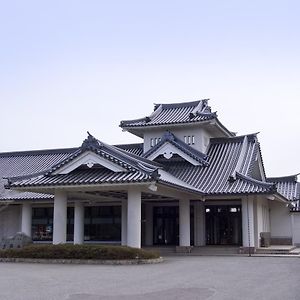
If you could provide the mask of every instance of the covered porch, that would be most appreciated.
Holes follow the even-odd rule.
[[[261,220],[262,215],[261,208],[257,206],[258,201],[255,196],[247,196],[243,198],[213,199],[205,199],[197,193],[159,184],[148,184],[94,186],[76,187],[44,188],[43,192],[54,195],[53,202],[36,203],[27,201],[21,204],[21,231],[32,237],[35,241],[45,241],[57,244],[71,242],[75,244],[90,243],[110,243],[126,245],[132,247],[175,246],[186,247],[193,246],[197,247],[206,246],[227,246],[249,248],[259,247],[259,232],[270,230],[267,219]],[[258,228],[258,224],[264,224],[262,228]]]
[[[77,245],[86,242],[94,242],[119,243],[127,246],[139,248],[143,245],[153,245],[161,238],[154,215],[154,207],[176,207],[178,218],[177,223],[179,232],[174,232],[177,246],[191,246],[191,221],[190,206],[195,197],[199,198],[199,193],[181,190],[174,187],[168,187],[157,184],[136,184],[132,185],[110,185],[98,187],[67,187],[39,189],[37,191],[49,194],[53,193],[54,197],[53,203],[37,203],[27,201],[21,204],[21,231],[35,239],[38,223],[45,224],[38,240],[51,242],[57,244],[72,242]],[[97,234],[91,232],[91,228],[101,228],[105,232],[105,226],[101,226],[107,221],[114,224],[114,238],[110,240],[97,239]],[[87,220],[92,217],[91,223]],[[107,215],[105,219],[105,210]]]

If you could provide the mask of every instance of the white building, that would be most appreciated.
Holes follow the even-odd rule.
[[[144,143],[112,146],[104,143],[89,135],[79,148],[0,153],[0,238],[21,231],[32,237],[34,241],[48,241],[56,244],[72,241],[76,244],[87,242],[112,242],[135,247],[158,245],[200,246],[209,245],[239,245],[246,251],[253,250],[261,245],[261,235],[270,236],[272,244],[300,244],[300,214],[299,201],[300,187],[296,176],[277,178],[266,178],[259,142],[255,134],[236,136],[221,123],[208,105],[207,99],[193,102],[155,105],[154,111],[149,117],[128,121],[121,121],[120,128],[142,138]]]

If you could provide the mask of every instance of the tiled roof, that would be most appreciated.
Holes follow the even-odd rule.
[[[0,153],[0,201],[3,200],[38,199],[52,199],[52,196],[43,194],[27,192],[20,192],[12,190],[8,190],[4,188],[4,184],[8,182],[2,177],[7,177],[24,176],[29,174],[42,172],[58,162],[63,160],[69,156],[79,148],[69,148],[67,149],[44,150],[34,151],[13,152],[5,153]]]
[[[154,162],[144,159],[136,155],[115,146],[109,145],[98,140],[89,133],[87,138],[77,150],[64,160],[61,161],[57,164],[51,167],[45,175],[48,175],[59,169],[63,166],[67,164],[86,151],[90,151],[95,153],[100,156],[125,169],[128,171],[133,171],[152,172],[158,168],[158,164]]]
[[[105,144],[95,138],[89,134],[88,138],[83,142],[82,146],[66,158],[41,174],[32,175],[23,177],[9,178],[8,186],[12,188],[24,188],[62,186],[85,185],[114,184],[149,182],[155,182],[169,186],[174,186],[200,194],[196,188],[181,180],[162,170],[162,166],[157,163],[138,156],[116,147]],[[92,168],[78,167],[66,174],[57,173],[55,171],[66,165],[76,158],[87,151],[91,151],[109,161],[122,167],[124,171],[116,172],[105,167],[99,166]]]
[[[171,144],[192,158],[198,162],[202,165],[208,165],[207,159],[207,155],[193,148],[179,139],[173,134],[171,132],[167,131],[162,137],[160,142],[144,154],[143,153],[143,157],[147,158],[161,147],[167,142]]]
[[[143,143],[138,143],[136,144],[126,144],[116,145],[116,147],[117,147],[124,150],[129,153],[139,156],[142,156],[143,152]]]
[[[25,177],[17,178],[12,178],[11,187],[32,187],[62,185],[108,184],[121,183],[155,181],[191,190],[208,196],[219,195],[231,195],[260,193],[276,193],[274,182],[263,182],[252,178],[251,173],[259,148],[256,135],[249,135],[238,137],[212,139],[206,156],[198,151],[194,151],[182,144],[172,135],[168,134],[165,140],[173,140],[180,147],[184,147],[184,151],[190,151],[189,155],[198,156],[207,163],[195,166],[187,162],[178,161],[164,162],[163,166],[137,155],[141,149],[141,145],[123,145],[116,147],[105,144],[90,136],[84,141],[81,147],[70,150],[40,152],[35,154],[11,155],[7,154],[0,156],[0,164],[2,156],[2,164],[0,168],[4,177],[25,175]],[[67,174],[55,174],[57,170],[80,155],[85,151],[92,151],[98,155],[124,168],[123,172],[115,172],[100,167],[89,169],[78,168]],[[15,191],[2,191],[2,199],[10,199],[41,198],[47,196],[26,192],[22,195]],[[18,169],[25,170],[33,161],[37,161],[36,168],[29,168],[30,171],[18,173]],[[278,189],[285,198],[290,196],[281,191],[281,187],[277,183]],[[7,159],[12,160],[12,166],[7,165]],[[295,185],[299,196],[300,188]],[[37,173],[35,175],[29,172]]]
[[[292,176],[278,177],[271,177],[267,178],[267,181],[275,184],[277,188],[277,191],[286,198],[291,201],[293,201],[293,203],[291,206],[291,210],[294,211],[300,211],[300,184],[297,180],[297,175],[290,175]]]
[[[259,181],[247,176],[252,162],[255,158],[255,152],[257,140],[256,135],[250,135],[241,137],[216,139],[212,139],[207,155],[209,164],[207,167],[195,166],[184,162],[174,163],[169,163],[167,169],[171,174],[180,179],[187,182],[197,188],[206,195],[240,194],[263,193],[270,193],[274,191],[274,184]]]
[[[69,157],[78,150],[78,146],[77,148],[56,149],[31,151],[10,152],[0,153],[0,201],[15,200],[21,200],[52,199],[53,195],[29,192],[20,192],[18,191],[5,189],[4,186],[7,182],[3,177],[13,177],[30,175],[31,174],[42,173]],[[129,153],[136,154],[140,153],[142,148],[142,144],[134,144],[132,145],[118,145],[117,147],[123,149]]]
[[[129,183],[144,182],[149,181],[153,179],[150,174],[140,171],[135,170],[124,172],[114,172],[105,168],[96,168],[94,169],[78,169],[71,172],[67,174],[59,174],[48,176],[38,176],[20,180],[12,183],[11,186],[24,187],[52,186],[59,185],[61,186],[66,185],[88,185],[110,183],[110,184],[119,183]]]
[[[97,184],[104,183],[137,182],[150,180],[157,176],[157,171],[160,167],[157,163],[144,159],[134,154],[132,154],[114,146],[108,145],[98,140],[89,133],[87,138],[77,150],[72,153],[67,157],[51,167],[42,174],[33,174],[28,177],[14,178],[10,178],[10,183],[8,184],[12,187],[30,187],[43,186],[64,185]],[[89,151],[93,152],[101,157],[121,167],[126,171],[122,172],[114,172],[106,168],[98,167],[94,169],[86,170],[79,170],[77,169],[67,174],[55,174],[55,171],[68,164],[82,154]]]
[[[153,113],[148,117],[132,120],[121,121],[120,127],[124,128],[135,127],[156,126],[170,124],[176,124],[196,122],[200,122],[210,120],[216,118],[216,113],[212,113],[210,108],[207,104],[207,99],[198,101],[172,104],[156,104]]]

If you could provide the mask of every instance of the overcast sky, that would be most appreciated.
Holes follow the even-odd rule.
[[[22,150],[73,147],[80,146],[88,130],[99,139],[111,144],[141,142],[139,138],[124,132],[118,127],[120,120],[144,117],[152,112],[154,103],[169,103],[209,98],[213,110],[218,112],[219,119],[227,128],[240,134],[259,132],[265,166],[268,176],[291,175],[300,171],[300,1],[240,1],[175,1],[87,1],[61,1],[0,0],[0,129],[0,152]]]

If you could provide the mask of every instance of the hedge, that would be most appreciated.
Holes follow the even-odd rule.
[[[159,258],[159,254],[153,251],[151,251],[140,249],[123,246],[92,245],[83,245],[61,244],[57,245],[43,244],[33,244],[20,249],[12,249],[0,250],[0,258],[22,258],[45,259],[84,259],[107,260],[117,260],[140,259],[152,259]]]

